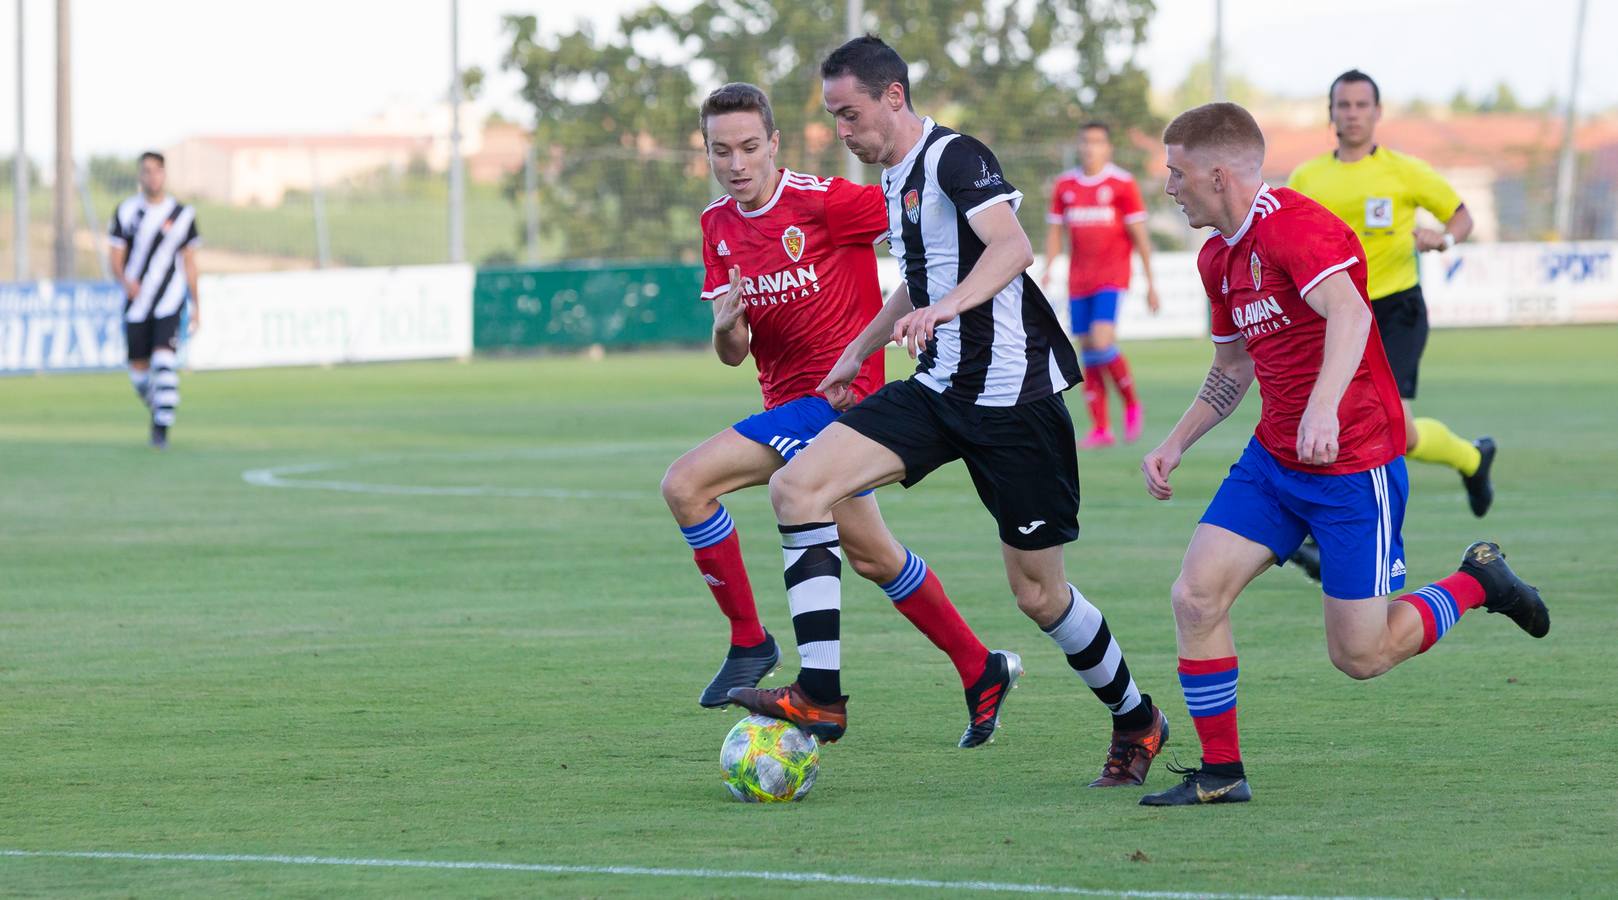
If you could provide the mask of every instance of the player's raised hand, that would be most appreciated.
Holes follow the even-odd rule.
[[[743,318],[745,311],[741,286],[741,266],[732,266],[729,271],[729,285],[726,291],[713,299],[714,329],[718,332],[728,332]]]
[[[1173,490],[1169,482],[1170,473],[1180,465],[1182,455],[1180,451],[1169,446],[1165,443],[1150,451],[1143,459],[1141,468],[1145,478],[1146,489],[1151,496],[1159,500],[1168,500],[1172,498]]]
[[[913,311],[902,317],[895,323],[892,340],[904,346],[911,357],[916,358],[926,347],[933,338],[937,327],[953,320],[957,315],[954,305],[946,302],[939,302]]]
[[[1335,462],[1339,453],[1339,424],[1336,412],[1311,403],[1306,409],[1299,422],[1296,447],[1299,460],[1305,464],[1325,466]]]
[[[816,392],[824,396],[836,411],[842,411],[851,407],[860,400],[851,385],[858,375],[862,361],[845,352],[816,388]]]

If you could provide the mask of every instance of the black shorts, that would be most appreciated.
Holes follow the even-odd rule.
[[[1417,286],[1371,301],[1371,307],[1401,398],[1414,399],[1416,395],[1420,362],[1427,340],[1429,328],[1427,310],[1421,288]]]
[[[943,396],[912,380],[891,382],[836,420],[896,453],[905,465],[904,487],[911,487],[936,468],[957,459],[964,460],[983,505],[997,520],[1001,541],[1017,549],[1038,550],[1076,540],[1080,497],[1074,428],[1061,394],[1011,407],[979,406]]]
[[[131,322],[125,321],[124,325],[129,361],[150,359],[154,348],[163,347],[172,350],[178,350],[177,337],[181,315],[177,312],[173,315],[165,317],[150,317],[140,322]]]

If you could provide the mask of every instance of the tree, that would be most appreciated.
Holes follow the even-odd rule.
[[[511,43],[503,64],[524,76],[523,98],[535,108],[535,138],[542,170],[542,220],[570,257],[693,257],[698,245],[697,212],[719,192],[706,172],[696,114],[703,92],[729,80],[751,81],[769,91],[782,137],[781,164],[824,175],[843,172],[846,150],[837,142],[820,100],[819,61],[844,38],[841,0],[711,0],[683,13],[650,6],[622,18],[619,35],[601,38],[588,29],[542,40],[534,16],[506,17]],[[1143,42],[1152,0],[1063,0],[1030,4],[983,0],[867,0],[868,22],[909,60],[917,110],[978,136],[997,151],[1011,180],[1036,199],[1074,141],[1077,122],[1103,116],[1120,131],[1157,125],[1147,108],[1146,78],[1126,54]],[[632,47],[662,44],[679,48],[667,58],[641,57]],[[1043,204],[1035,200],[1023,205],[1024,223],[1039,229]]]

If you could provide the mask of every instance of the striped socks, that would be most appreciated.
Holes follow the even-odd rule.
[[[149,370],[131,368],[127,372],[134,391],[143,404],[149,408],[151,403],[150,394],[150,387],[151,379]]]
[[[1239,670],[1236,656],[1210,659],[1179,659],[1178,674],[1187,706],[1202,747],[1202,760],[1205,766],[1234,766],[1240,775],[1241,759],[1237,726],[1236,696]]]
[[[780,526],[785,570],[784,577],[801,666],[797,682],[809,697],[819,702],[834,702],[842,698],[840,686],[840,579],[842,558],[835,522],[820,522]]]
[[[1453,626],[1466,611],[1483,605],[1486,593],[1473,576],[1458,572],[1438,581],[1396,599],[1412,605],[1421,617],[1423,626],[1423,638],[1417,653],[1425,653]]]
[[[150,402],[153,424],[166,428],[173,425],[175,417],[175,409],[179,404],[177,357],[176,352],[163,346],[152,351],[150,379],[151,377]]]
[[[716,512],[701,524],[680,527],[681,532],[693,552],[694,560],[721,610],[731,623],[731,644],[735,647],[753,647],[764,643],[766,636],[757,614],[755,601],[742,557],[738,534],[732,519],[723,505],[718,505]]]
[[[1044,630],[1066,655],[1070,666],[1112,712],[1114,730],[1136,731],[1152,725],[1151,705],[1142,702],[1142,697],[1131,675],[1119,645],[1111,635],[1103,616],[1076,588],[1069,584],[1071,599],[1068,609],[1056,623]]]
[[[964,620],[948,598],[941,584],[922,558],[906,548],[904,566],[896,578],[880,586],[899,611],[940,649],[946,653],[957,670],[964,688],[970,688],[980,679],[986,667],[988,651]]]

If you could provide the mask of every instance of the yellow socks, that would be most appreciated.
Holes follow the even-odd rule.
[[[1415,418],[1414,423],[1417,435],[1417,445],[1407,456],[1418,461],[1447,465],[1467,477],[1475,473],[1481,461],[1481,454],[1474,445],[1457,435],[1441,422],[1431,418]]]

